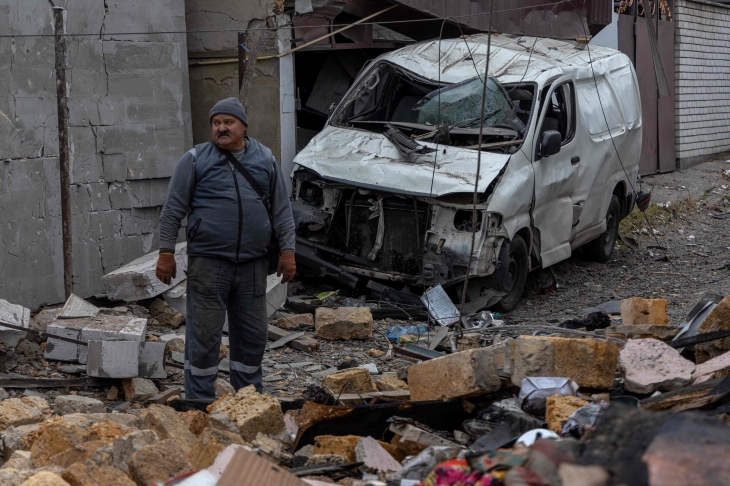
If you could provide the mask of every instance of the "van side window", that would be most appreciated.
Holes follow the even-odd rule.
[[[572,82],[566,82],[555,89],[552,94],[549,100],[546,100],[546,111],[540,133],[550,130],[558,131],[561,135],[563,146],[571,142],[574,136],[576,123],[575,108],[575,101],[574,88]]]

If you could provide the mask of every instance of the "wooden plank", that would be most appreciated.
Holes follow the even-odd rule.
[[[293,348],[303,352],[307,352],[307,353],[315,351],[319,349],[319,342],[315,339],[314,339],[304,335],[286,344]],[[276,341],[281,339],[290,334],[290,332],[272,325],[268,325],[268,339],[272,341]]]
[[[679,411],[700,408],[712,402],[713,397],[708,395],[719,382],[720,384],[721,379],[715,379],[696,385],[681,388],[658,396],[645,399],[640,402],[641,408],[652,410],[664,410]]]

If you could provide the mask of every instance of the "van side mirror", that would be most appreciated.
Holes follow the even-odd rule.
[[[559,153],[561,149],[562,139],[560,132],[552,130],[543,131],[538,151],[538,156],[543,157],[548,157]]]

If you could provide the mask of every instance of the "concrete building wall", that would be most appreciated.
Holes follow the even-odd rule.
[[[274,25],[280,24],[282,19],[276,20],[282,3],[274,0],[255,0],[243,2],[231,0],[213,3],[203,0],[185,0],[188,55],[191,61],[190,74],[193,138],[196,144],[211,141],[211,134],[208,114],[213,105],[220,99],[239,96],[238,75],[238,62],[208,65],[195,65],[200,62],[237,58],[238,32],[244,32],[249,28],[267,28],[267,18]],[[277,160],[281,160],[281,131],[279,81],[279,61],[275,59],[257,62],[247,106],[250,124],[249,135],[271,148]],[[263,46],[259,56],[278,54],[276,31],[269,30],[264,33]]]
[[[676,152],[681,168],[703,160],[709,155],[730,150],[730,6],[698,0],[676,0],[674,9],[675,33],[676,119]]]
[[[102,293],[101,276],[156,248],[159,212],[172,171],[181,155],[192,146],[186,40],[184,34],[156,34],[152,32],[185,31],[184,0],[163,0],[155,2],[135,2],[116,0],[79,0],[67,2],[66,33],[91,35],[67,37],[67,87],[70,118],[69,140],[72,168],[72,200],[75,289],[81,297]],[[47,0],[0,0],[0,21],[4,34],[42,34],[46,37],[0,38],[0,298],[32,307],[64,300],[53,28],[51,5]],[[123,35],[127,32],[149,32],[141,35]]]

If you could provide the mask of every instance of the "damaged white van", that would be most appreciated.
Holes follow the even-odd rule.
[[[555,40],[501,35],[492,36],[487,96],[485,100],[481,147],[479,143],[482,92],[488,36],[479,36],[421,43],[382,55],[365,68],[330,117],[325,128],[296,156],[293,174],[294,212],[298,235],[297,263],[317,275],[329,275],[350,288],[369,291],[397,301],[415,290],[441,284],[459,299],[466,273],[470,274],[467,311],[489,307],[503,311],[512,310],[520,299],[528,272],[565,260],[581,245],[588,256],[599,261],[609,260],[616,241],[619,221],[630,213],[635,203],[630,183],[637,179],[642,136],[641,106],[636,75],[628,57],[615,50]],[[472,267],[467,269],[472,237],[472,205],[479,149],[483,152],[478,180],[478,218]]]

